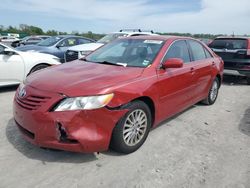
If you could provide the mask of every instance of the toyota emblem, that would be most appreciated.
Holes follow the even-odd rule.
[[[24,98],[26,95],[26,91],[24,87],[22,88],[21,88],[18,94],[18,95],[20,98]]]

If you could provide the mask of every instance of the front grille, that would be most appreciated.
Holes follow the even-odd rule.
[[[77,51],[67,50],[65,54],[65,62],[69,62],[75,60],[79,59],[78,58],[78,52]]]
[[[229,59],[233,59],[235,57],[235,53],[221,52],[216,52],[216,54],[222,58],[224,60]]]
[[[30,95],[32,96],[29,96],[25,98],[19,98],[17,95],[16,100],[16,101],[21,107],[26,109],[29,110],[35,110],[37,109],[44,103],[48,100],[50,99],[50,97],[36,96]]]

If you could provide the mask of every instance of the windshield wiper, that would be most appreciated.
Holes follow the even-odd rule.
[[[122,66],[126,67],[128,65],[125,63],[117,63],[119,62],[115,63],[107,61],[102,61],[100,62],[94,62],[96,63],[105,64],[118,66]]]

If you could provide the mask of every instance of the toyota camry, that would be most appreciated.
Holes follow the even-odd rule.
[[[169,36],[138,36],[118,39],[100,48],[83,59],[71,63],[49,68],[30,75],[19,87],[14,98],[14,117],[16,124],[25,139],[37,146],[79,152],[95,152],[104,151],[110,148],[118,152],[129,153],[136,151],[145,141],[151,128],[155,127],[164,120],[201,101],[209,105],[213,104],[216,100],[221,83],[224,64],[221,58],[216,55],[205,45],[199,41],[192,38]]]

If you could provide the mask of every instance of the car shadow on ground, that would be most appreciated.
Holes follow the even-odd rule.
[[[245,77],[241,76],[240,76],[224,75],[223,78],[223,84],[225,85],[227,85],[236,86],[234,85],[238,86],[243,85],[247,85],[247,82]]]
[[[249,136],[250,136],[250,107],[247,109],[246,110],[243,117],[240,122],[239,126],[239,130],[243,133]]]
[[[54,162],[73,163],[83,163],[98,160],[97,155],[96,153],[87,154],[71,152],[57,150],[47,149],[40,148],[31,144],[22,138],[22,136],[15,124],[14,120],[13,118],[8,121],[8,123],[6,127],[6,136],[9,143],[13,145],[13,147],[21,153],[28,158],[38,160],[43,162],[43,164],[46,164],[46,162]]]
[[[16,91],[19,85],[13,85],[11,86],[6,86],[0,87],[0,94],[6,92]]]

